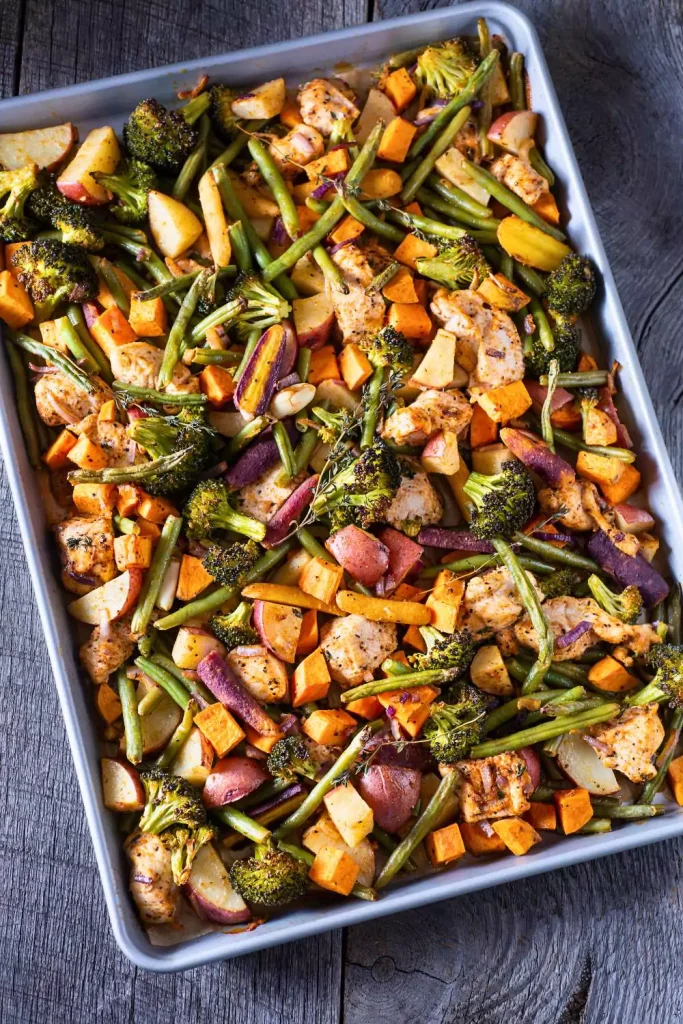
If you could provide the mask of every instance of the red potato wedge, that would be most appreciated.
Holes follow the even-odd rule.
[[[613,507],[617,526],[623,533],[636,534],[649,531],[655,527],[656,523],[654,518],[648,510],[643,509],[627,504],[618,504]]]
[[[141,723],[143,746],[143,756],[148,757],[163,750],[166,746],[182,718],[182,712],[179,706],[167,695],[165,694],[153,710],[148,714],[141,717]],[[143,694],[139,688],[137,695],[139,701]]]
[[[294,664],[296,657],[296,652],[302,625],[302,614],[300,610],[292,607],[272,602],[256,600],[254,604],[254,624],[264,645],[282,661]]]
[[[74,157],[57,179],[57,188],[67,198],[85,205],[103,205],[110,201],[112,194],[95,180],[92,173],[97,172],[109,174],[114,172],[121,156],[118,142],[113,128],[106,126],[91,130]]]
[[[343,568],[356,580],[368,587],[374,586],[387,571],[389,567],[389,549],[377,538],[354,525],[350,525],[338,531],[327,540],[325,545]]]
[[[98,625],[104,620],[115,621],[126,615],[134,606],[141,589],[145,571],[138,568],[130,568],[123,573],[68,605],[68,612],[79,621],[92,625]]]
[[[236,756],[223,758],[217,762],[207,779],[203,791],[203,802],[209,808],[224,806],[248,796],[268,779],[269,775],[261,763],[253,758]]]
[[[579,733],[568,733],[562,740],[557,752],[557,762],[568,777],[578,786],[587,790],[594,795],[608,795],[619,791],[619,783],[612,769],[603,764],[593,747]]]
[[[199,916],[206,920],[219,924],[230,925],[247,921],[250,916],[250,910],[237,892],[232,887],[227,870],[215,846],[211,842],[202,846],[194,860],[188,881],[183,887],[183,891]]]
[[[365,802],[372,808],[375,822],[389,833],[396,833],[410,817],[420,795],[421,772],[410,768],[373,764],[358,777],[357,787]]]
[[[174,259],[196,242],[203,230],[203,225],[196,215],[180,201],[162,192],[151,191],[148,195],[149,228],[155,242],[164,256]]]
[[[536,751],[530,747],[520,748],[519,754],[524,758],[531,781],[532,789],[535,790],[540,783],[541,777],[541,764],[540,759]]]
[[[217,652],[212,652],[199,663],[197,670],[200,679],[220,702],[244,722],[262,735],[272,735],[280,732],[277,725],[235,677],[226,661]]]
[[[268,522],[265,536],[262,543],[265,548],[274,548],[283,541],[303,512],[310,504],[313,498],[319,477],[316,475],[308,478],[295,490]]]
[[[543,477],[550,486],[559,487],[575,481],[575,471],[565,460],[550,451],[547,445],[536,435],[531,432],[510,428],[503,428],[500,432],[500,439],[510,451],[528,468],[536,472]]]
[[[622,423],[617,410],[614,404],[611,392],[609,387],[605,386],[600,391],[600,395],[598,408],[607,414],[617,428],[617,444],[622,447],[630,449],[634,447],[633,442],[625,425]]]
[[[60,125],[20,132],[0,135],[0,165],[8,170],[18,169],[32,163],[43,169],[54,170],[65,160],[77,140],[77,131],[73,123],[67,122]]]
[[[294,299],[292,303],[294,323],[299,345],[314,350],[324,346],[329,340],[335,321],[334,307],[331,299],[326,294],[322,293],[299,299]]]
[[[111,810],[123,813],[141,811],[145,804],[145,792],[137,770],[127,762],[116,758],[102,757],[101,762],[101,775],[104,806]]]
[[[379,535],[379,539],[389,552],[389,565],[385,578],[377,583],[377,592],[379,596],[385,596],[391,594],[409,574],[415,570],[419,564],[424,550],[422,546],[411,539],[401,532],[388,527]]]
[[[198,728],[193,727],[188,737],[170,768],[173,773],[184,778],[193,785],[199,787],[203,786],[213,766],[214,758],[214,750],[209,742]]]
[[[524,385],[533,401],[534,407],[537,411],[541,410],[545,402],[547,394],[548,388],[537,381],[529,379],[524,379]],[[575,401],[575,396],[569,391],[562,388],[557,388],[553,395],[551,405],[551,412],[553,413]]]
[[[266,412],[281,374],[281,369],[286,347],[286,331],[280,323],[269,328],[261,337],[243,372],[234,394],[234,403],[245,418],[250,419]]]
[[[538,114],[528,110],[522,111],[510,111],[503,114],[494,121],[488,132],[488,138],[508,152],[526,157],[534,144],[534,139],[538,121]]]

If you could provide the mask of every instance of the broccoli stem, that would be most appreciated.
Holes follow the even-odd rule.
[[[439,177],[436,171],[427,178],[427,185],[439,196],[459,211],[458,216],[462,219],[463,214],[468,214],[476,223],[471,226],[484,226],[483,222],[492,220],[493,216],[490,209],[471,197],[467,193],[444,178]]]
[[[375,888],[379,890],[386,886],[403,867],[406,861],[435,826],[444,808],[451,797],[459,777],[458,772],[450,770],[444,776],[427,806],[413,826],[407,836],[402,840],[386,862],[375,882]]]
[[[181,517],[169,515],[165,522],[149,569],[146,575],[139,601],[131,621],[131,632],[140,634],[144,633],[149,623],[160,588],[165,573],[180,535],[183,521]]]
[[[81,308],[75,304],[69,304],[67,308],[67,317],[78,335],[83,346],[96,364],[96,371],[106,383],[111,383],[113,379],[110,363],[102,349],[92,338],[87,327]]]
[[[594,809],[602,818],[613,819],[640,820],[657,816],[665,812],[665,807],[661,805],[656,806],[651,804],[641,803],[630,805],[613,805],[603,800],[594,798],[591,802]]]
[[[271,281],[289,269],[312,248],[321,243],[342,217],[346,210],[341,197],[337,196],[315,224],[304,235],[299,238],[277,259],[264,269],[263,276],[266,281]],[[350,189],[359,184],[373,165],[385,126],[383,121],[379,121],[372,130],[345,178],[345,188]]]
[[[194,717],[198,709],[196,703],[190,698],[186,707],[182,718],[171,737],[162,753],[156,758],[155,765],[162,767],[167,767],[174,761],[180,750],[188,738],[192,728]]]
[[[379,236],[399,245],[405,237],[405,233],[380,219],[364,204],[351,195],[342,195],[341,200],[347,212],[371,231]]]
[[[567,236],[561,231],[548,223],[520,198],[487,171],[464,158],[461,166],[471,178],[488,192],[495,199],[521,219],[543,231],[558,241],[563,242]]]
[[[96,391],[96,387],[87,373],[83,370],[67,356],[25,335],[7,331],[7,336],[10,341],[30,354],[41,358],[50,365],[54,366],[64,373],[78,389],[91,394]]]
[[[283,226],[292,241],[299,236],[301,232],[299,218],[294,200],[286,185],[283,177],[271,154],[258,138],[252,137],[248,143],[248,148],[265,182],[269,187],[280,210]]]
[[[125,753],[128,760],[134,765],[139,764],[143,757],[143,746],[141,726],[134,682],[127,674],[126,667],[121,667],[117,673],[117,684],[119,699],[121,703],[125,742]]]
[[[186,449],[167,456],[163,456],[148,462],[128,467],[109,467],[99,470],[76,470],[69,472],[68,478],[71,483],[140,483],[158,474],[167,472],[175,468],[184,458],[186,454]]]
[[[126,398],[137,399],[155,404],[188,407],[206,406],[207,398],[202,394],[169,394],[153,389],[130,384],[115,379],[112,384],[114,392]]]
[[[508,85],[513,109],[517,111],[522,111],[527,109],[526,98],[526,90],[524,66],[524,57],[522,53],[514,52],[510,56],[509,60],[508,75]]]
[[[522,695],[528,695],[538,689],[551,662],[554,649],[554,634],[547,620],[535,589],[519,563],[516,556],[507,541],[496,537],[493,541],[494,548],[501,557],[511,576],[538,637],[539,647],[537,659],[522,687]]]
[[[135,665],[158,685],[184,710],[188,707],[190,696],[186,689],[181,685],[175,677],[146,657],[141,656],[135,659]]]
[[[390,69],[397,69],[414,64],[418,57],[427,49],[427,44],[419,47],[400,52],[390,57],[387,63]]]
[[[20,354],[16,348],[11,344],[5,348],[13,377],[18,416],[30,465],[34,468],[38,468],[41,464],[41,453],[36,421],[37,415],[33,402],[27,378],[26,370]]]
[[[309,793],[297,809],[283,822],[275,833],[275,837],[279,840],[295,829],[300,828],[310,817],[321,804],[325,796],[337,783],[338,778],[353,767],[370,737],[384,725],[383,720],[376,720],[359,730],[346,748],[328,771]]]
[[[176,366],[180,358],[182,341],[197,304],[208,279],[212,271],[207,267],[197,277],[185,295],[174,323],[169,333],[158,378],[158,386],[162,388],[170,383]],[[192,340],[196,340],[193,331]]]
[[[266,842],[271,836],[271,832],[258,822],[241,811],[233,807],[226,806],[212,809],[213,815],[219,819],[223,824],[227,825],[246,838],[258,844]]]
[[[610,719],[620,712],[620,704],[610,703],[597,708],[571,715],[562,716],[499,739],[486,741],[473,747],[470,752],[471,758],[485,758],[509,751],[513,751],[558,737],[575,730],[585,730],[590,726]]]
[[[629,695],[624,699],[624,704],[628,706],[643,706],[650,703],[658,703],[664,701],[667,695],[658,685],[653,679],[637,692]]]
[[[220,166],[227,167],[231,165],[234,160],[247,145],[249,141],[251,134],[261,131],[263,127],[267,124],[267,120],[260,119],[247,121],[243,128],[240,126],[240,132],[237,136],[209,166],[209,170],[213,170]]]
[[[488,137],[488,132],[491,126],[492,118],[492,107],[490,97],[490,86],[488,82],[481,87],[479,98],[482,104],[477,114],[477,118],[481,153],[483,159],[488,159],[493,156],[494,148]],[[485,18],[480,18],[477,23],[479,42],[479,53],[482,60],[490,53],[492,49],[489,29]]]
[[[313,863],[315,858],[313,854],[301,847],[297,845],[284,842],[278,842],[277,846],[281,850],[310,867]],[[377,894],[375,890],[369,887],[355,884],[350,893],[358,898],[373,901],[377,901]]]
[[[427,669],[393,676],[383,679],[362,684],[345,691],[341,696],[342,703],[347,703],[354,700],[393,691],[397,689],[405,690],[427,685],[440,686],[450,681],[454,674],[452,669]]]
[[[243,584],[239,586],[222,586],[210,594],[188,603],[174,612],[158,620],[154,624],[155,628],[163,631],[177,627],[196,616],[202,616],[217,609],[227,601],[239,595],[243,587],[252,582],[256,581],[282,561],[294,544],[294,538],[289,538],[277,547],[267,552],[255,563],[250,572],[245,575]]]
[[[251,253],[246,233],[241,221],[236,221],[229,226],[228,231],[235,260],[235,262],[240,273],[247,273],[253,269]]]
[[[550,451],[555,454],[555,442],[551,418],[553,397],[557,387],[557,378],[559,371],[559,363],[557,359],[551,359],[549,365],[548,385],[545,399],[543,403],[541,417],[541,424],[542,436]]]
[[[485,218],[471,215],[446,199],[432,192],[428,188],[422,187],[417,191],[417,200],[422,203],[425,208],[429,207],[438,213],[451,218],[464,226],[487,231],[495,230],[501,222],[493,217]]]
[[[197,143],[187,158],[178,175],[172,191],[172,196],[180,201],[184,200],[197,174],[206,160],[210,122],[208,115],[204,114],[199,118]]]
[[[313,258],[322,272],[325,278],[334,289],[344,294],[349,294],[349,288],[338,265],[333,260],[323,245],[318,245],[312,251]]]
[[[381,390],[386,374],[385,367],[377,366],[363,391],[363,401],[364,411],[362,431],[360,445],[362,450],[370,447],[374,441],[380,405]]]

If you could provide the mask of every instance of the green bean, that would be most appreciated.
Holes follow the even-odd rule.
[[[611,820],[604,817],[593,817],[583,826],[578,830],[577,834],[599,834],[611,832],[612,829]]]
[[[318,432],[313,428],[307,428],[295,450],[295,475],[297,476],[307,468],[314,451],[318,443]]]
[[[579,371],[568,373],[562,373],[558,375],[558,386],[565,388],[601,387],[607,384],[609,376],[608,371],[594,370],[588,371]],[[539,382],[544,385],[547,385],[547,375],[541,375]],[[536,315],[531,305],[530,308],[536,318]]]
[[[138,703],[137,708],[139,716],[143,717],[151,713],[159,704],[163,698],[165,692],[162,688],[155,684]]]
[[[246,838],[258,844],[263,843],[271,837],[271,832],[257,821],[234,807],[225,806],[212,809],[212,814],[224,824],[229,826]]]
[[[331,203],[323,200],[316,199],[309,195],[305,200],[305,205],[314,212],[319,215],[321,215],[329,209]]]
[[[10,344],[6,348],[8,359],[13,377],[18,417],[23,435],[30,465],[34,468],[38,468],[41,464],[41,454],[36,422],[37,416],[33,403],[29,386],[25,367],[20,354],[16,347]]]
[[[557,441],[561,444],[573,451],[584,451],[604,457],[616,459],[629,464],[635,461],[636,455],[631,451],[627,449],[614,446],[592,446],[586,444],[576,436],[566,431],[554,428],[554,434]]]
[[[307,382],[309,373],[312,353],[310,349],[306,347],[300,347],[297,356],[296,371],[302,383],[303,382]]]
[[[116,512],[113,516],[113,521],[115,526],[119,531],[121,533],[127,535],[139,535],[140,527],[135,521],[127,517],[121,516]]]
[[[6,331],[6,335],[10,341],[30,354],[41,358],[50,365],[54,366],[60,370],[78,389],[92,394],[97,390],[89,375],[67,356],[38,341],[34,340],[26,335],[16,333],[12,331]]]
[[[115,379],[112,386],[115,393],[124,396],[155,404],[181,406],[204,406],[207,401],[206,395],[200,394],[178,394],[166,393],[150,388],[129,384]]]
[[[247,796],[235,802],[233,806],[240,810],[246,810],[251,807],[257,806],[266,800],[281,793],[284,790],[289,788],[292,784],[290,780],[275,778],[267,782],[260,785],[257,789]]]
[[[121,703],[125,742],[125,755],[129,762],[135,765],[141,763],[143,756],[143,741],[134,681],[128,677],[126,667],[121,667],[117,673],[117,684],[119,699]]]
[[[371,282],[365,289],[366,294],[376,291],[381,291],[393,278],[398,272],[400,268],[400,264],[395,261],[391,261],[384,269],[374,276]]]
[[[201,616],[213,611],[239,594],[244,586],[259,579],[282,561],[294,544],[294,538],[289,538],[276,548],[266,552],[255,564],[239,586],[223,586],[209,594],[186,604],[174,612],[154,622],[155,628],[164,631],[181,625],[196,616]]]
[[[192,729],[194,717],[198,709],[194,700],[190,699],[186,707],[182,718],[161,754],[156,758],[155,765],[162,767],[167,767],[173,762],[188,738]]]
[[[363,402],[365,409],[361,438],[361,450],[370,447],[375,439],[375,433],[379,411],[379,406],[382,386],[386,375],[385,367],[379,366],[374,371],[363,391]]]
[[[386,862],[375,882],[375,888],[379,890],[386,886],[403,867],[407,858],[411,856],[415,850],[435,826],[453,792],[458,781],[459,775],[455,770],[449,770],[441,780],[435,792],[427,806],[413,826],[407,836],[402,840]]]
[[[375,824],[372,831],[372,836],[375,840],[384,850],[390,854],[394,852],[399,845],[399,841],[395,839],[384,830],[379,825]],[[417,864],[409,857],[404,866],[404,869],[411,872],[417,869]]]
[[[542,437],[551,452],[555,455],[555,443],[553,430],[553,426],[551,421],[553,397],[557,387],[557,378],[559,371],[559,361],[554,357],[549,363],[548,385],[546,395],[542,405],[541,422]]]
[[[493,157],[494,147],[488,136],[488,132],[491,126],[492,118],[492,106],[490,98],[490,83],[486,82],[481,88],[479,98],[482,105],[477,113],[480,148],[482,158],[487,159]],[[485,18],[479,18],[477,23],[479,42],[479,54],[481,61],[490,53],[492,48],[489,29]]]
[[[440,214],[456,221],[458,227],[462,225],[471,228],[488,231],[497,229],[500,221],[492,217],[488,218],[475,217],[467,213],[447,200],[432,192],[427,187],[421,187],[417,193],[417,200],[422,203],[425,208],[429,208]]]
[[[130,315],[130,300],[111,262],[104,258],[99,258],[97,266],[97,270],[101,275],[115,302],[120,311],[127,317]]]
[[[524,547],[550,561],[603,575],[603,571],[599,565],[591,559],[568,550],[559,548],[548,542],[540,540],[525,534],[517,530],[513,535],[513,540]]]
[[[524,66],[524,58],[522,54],[518,52],[514,52],[510,55],[509,62],[509,89],[512,105],[514,110],[521,111],[527,109],[526,98],[526,90]]]
[[[510,659],[507,666],[510,674],[517,682],[524,683],[532,667],[532,663],[528,662],[522,657]],[[556,671],[552,668],[548,668],[544,676],[545,683],[566,688],[572,687],[576,681]]]
[[[133,466],[117,467],[108,467],[98,470],[79,469],[69,472],[68,478],[71,483],[140,483],[162,472],[167,472],[174,468],[185,458],[186,450]]]
[[[538,702],[541,706],[556,697],[564,695],[565,691],[539,689],[530,697],[515,697],[496,708],[488,714],[485,720],[483,731],[484,735],[494,731],[512,719],[521,711],[536,710],[533,708],[529,709],[528,705],[532,702]],[[526,679],[528,673],[526,669],[517,673],[515,667],[515,658],[506,663],[508,670],[512,676],[522,682]]]
[[[549,187],[552,188],[555,183],[555,176],[551,169],[536,146],[533,146],[529,153],[528,159],[531,165],[537,173],[547,180]]]
[[[135,665],[166,692],[184,711],[190,702],[190,695],[175,677],[147,658],[141,656],[135,659]]]
[[[91,336],[86,324],[81,308],[75,304],[69,304],[67,308],[67,316],[77,333],[84,347],[97,365],[97,372],[106,383],[111,383],[113,376],[109,361],[103,351]]]
[[[339,777],[353,768],[364,747],[372,735],[381,728],[383,723],[380,719],[361,728],[332,766],[307,795],[297,810],[282,823],[275,834],[276,839],[281,839],[290,832],[301,827],[319,807],[327,793],[338,784]]]
[[[174,198],[180,201],[184,200],[197,174],[205,162],[207,155],[208,139],[210,127],[210,119],[205,113],[199,119],[197,141],[192,151],[186,159],[176,180],[171,193]]]
[[[273,437],[276,443],[283,469],[283,476],[284,482],[288,482],[296,475],[295,471],[294,456],[292,445],[286,430],[281,421],[277,421],[272,428]]]
[[[259,139],[253,137],[249,140],[248,147],[251,155],[255,162],[262,177],[269,188],[280,210],[283,226],[292,241],[299,236],[301,232],[299,218],[294,200],[288,189],[283,177],[272,156]]]
[[[639,803],[634,805],[620,805],[616,806],[608,804],[607,802],[599,799],[593,799],[591,802],[594,809],[600,816],[609,819],[639,820],[654,817],[664,813],[666,808],[662,805],[643,804]]]
[[[533,317],[540,341],[544,349],[548,352],[554,351],[555,347],[555,341],[546,312],[538,299],[533,296],[528,308]]]
[[[249,141],[251,133],[260,132],[267,123],[267,120],[259,119],[247,121],[243,128],[239,126],[240,134],[233,140],[230,143],[227,147],[209,166],[209,171],[221,166],[228,167],[247,145]]]
[[[297,538],[304,550],[314,558],[318,558],[326,562],[337,565],[337,563],[334,558],[313,535],[305,526],[297,530]]]
[[[159,388],[168,385],[171,381],[176,366],[180,358],[182,341],[200,298],[210,276],[211,272],[208,268],[201,272],[186,293],[175,321],[169,333],[158,378]]]
[[[252,440],[268,427],[271,421],[269,416],[261,415],[252,420],[247,422],[235,436],[231,438],[228,447],[228,454],[235,455],[245,447]]]
[[[190,343],[196,346],[204,339],[208,330],[219,326],[230,327],[238,319],[239,315],[244,309],[244,300],[240,298],[233,298],[208,314],[193,327],[189,335]],[[185,297],[189,296],[189,291]]]
[[[443,563],[423,569],[420,574],[421,578],[429,579],[437,576],[444,568],[454,572],[469,572],[485,567],[491,567],[502,564],[502,559],[495,554],[487,555],[473,555],[451,562]],[[540,560],[519,555],[518,560],[522,568],[543,575],[549,575],[554,571],[553,567],[546,564]]]
[[[349,214],[374,233],[394,243],[401,243],[405,236],[403,232],[378,218],[369,208],[354,197],[349,195],[342,195],[341,201]]]
[[[247,236],[243,225],[241,221],[236,221],[229,226],[228,231],[236,265],[241,273],[247,273],[253,269],[251,254]]]
[[[508,254],[502,251],[500,261],[500,271],[508,280],[512,281],[514,276],[514,259]]]
[[[392,207],[387,212],[387,217],[391,220],[399,223],[410,231],[419,231],[440,238],[444,238],[452,240],[458,240],[471,233],[467,229],[451,225],[447,225],[437,220],[421,215],[406,212]]]
[[[255,349],[260,339],[261,333],[260,329],[256,328],[249,331],[245,348],[241,361],[234,375],[234,381],[236,385],[242,376]]]
[[[461,166],[474,181],[486,190],[494,198],[514,214],[524,221],[548,234],[556,240],[561,242],[566,239],[566,234],[551,225],[514,193],[487,171],[464,158]]]
[[[543,295],[546,287],[545,280],[537,271],[530,267],[524,265],[513,259],[514,272],[528,290],[538,297]]]
[[[97,373],[99,368],[97,363],[83,343],[80,336],[66,315],[53,320],[58,338],[67,348],[79,366],[88,373]]]
[[[581,730],[612,718],[620,712],[620,704],[612,703],[578,714],[559,717],[499,739],[486,741],[473,747],[469,753],[472,758],[491,757],[503,752],[515,750],[564,735],[574,730]]]
[[[144,290],[137,293],[137,297],[141,302],[159,297],[165,297],[190,287],[206,267],[202,269],[179,275],[150,288],[145,283]],[[230,277],[235,277],[238,268],[232,264],[225,267],[221,267],[214,271],[217,275],[218,280]]]
[[[393,675],[395,676],[412,674],[413,670],[410,666],[401,661],[390,658],[386,658],[381,665],[382,670],[389,675]]]
[[[442,198],[461,211],[460,217],[465,212],[478,221],[493,219],[492,211],[486,206],[476,200],[463,190],[448,180],[440,176],[435,171],[427,180],[427,185]]]
[[[471,113],[471,107],[460,103],[458,110],[444,129],[436,137],[434,143],[405,182],[401,194],[401,200],[405,205],[411,202],[427,178],[432,172],[437,161],[453,143],[458,133],[466,123]],[[425,138],[428,133],[427,131],[421,138]]]
[[[341,197],[337,195],[328,209],[306,233],[295,241],[282,255],[265,269],[263,275],[265,280],[271,281],[290,268],[311,249],[318,245],[322,240],[335,226],[344,214],[345,208]],[[385,126],[383,121],[379,121],[372,130],[355,161],[347,174],[344,185],[348,188],[358,185],[373,165]]]
[[[133,282],[138,290],[143,291],[149,288],[149,282],[136,270],[135,270],[130,262],[122,259],[112,261],[114,266],[118,268],[123,273]]]
[[[240,354],[234,352],[203,347],[194,349],[192,355],[192,363],[199,365],[218,365],[225,366],[236,365],[242,358]]]
[[[495,550],[501,557],[511,576],[523,604],[535,629],[539,645],[538,656],[522,688],[522,694],[527,695],[538,689],[551,662],[554,648],[554,634],[547,620],[534,587],[520,565],[515,554],[507,541],[501,538],[494,538],[493,543]]]
[[[122,224],[118,221],[106,221],[103,225],[103,230],[110,235],[123,240],[136,242],[146,247],[149,243],[147,234],[142,229]]]
[[[201,681],[190,678],[178,667],[168,655],[156,650],[159,645],[160,637],[155,637],[155,651],[151,658],[152,662],[176,678],[179,683],[194,697],[197,704],[203,706],[216,703],[216,698]]]
[[[138,603],[131,622],[131,632],[140,634],[144,633],[149,623],[160,588],[164,576],[178,540],[183,522],[181,517],[169,515],[162,528],[160,537],[149,569],[146,575]]]
[[[317,245],[312,251],[313,258],[331,287],[343,294],[349,294],[349,288],[338,265],[333,260],[325,248],[321,245]]]

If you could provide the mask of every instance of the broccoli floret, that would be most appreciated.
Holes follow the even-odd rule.
[[[366,353],[371,364],[376,367],[389,367],[391,371],[404,376],[412,369],[414,353],[413,347],[403,334],[392,327],[387,325],[373,335],[365,337],[360,343],[361,349]]]
[[[229,872],[232,885],[243,898],[249,902],[270,906],[281,906],[299,898],[305,893],[308,886],[308,868],[306,864],[295,859],[289,854],[276,848],[270,843],[256,845],[254,856],[245,860],[238,860],[233,863]]]
[[[171,864],[174,882],[178,885],[183,885],[188,881],[195,857],[204,844],[211,841],[215,835],[215,831],[210,825],[201,825],[196,828],[189,828],[181,826],[169,829],[162,834],[161,839],[164,844],[171,852]]]
[[[471,527],[473,533],[480,539],[490,539],[496,537],[509,537],[526,524],[533,514],[536,502],[536,495],[533,481],[522,463],[518,461],[509,461],[504,463],[502,470],[498,474],[486,475],[474,472],[470,474],[464,487],[465,492],[475,505]]]
[[[466,41],[460,37],[427,47],[418,57],[415,75],[420,84],[430,89],[436,96],[447,99],[459,93],[467,83],[477,66],[477,60]]]
[[[551,598],[571,595],[574,589],[581,580],[581,576],[573,570],[565,567],[565,568],[556,569],[552,574],[539,577],[538,584],[543,593],[547,598]]]
[[[578,398],[581,412],[583,433],[585,437],[589,414],[598,404],[599,400],[599,392],[597,388],[591,387],[583,387],[575,389],[575,393]]]
[[[437,256],[432,258],[420,257],[415,261],[419,273],[436,281],[451,289],[469,288],[475,281],[480,282],[490,275],[490,268],[477,242],[468,234],[441,249]]]
[[[211,617],[209,624],[216,637],[222,642],[228,651],[240,646],[248,646],[258,644],[260,640],[258,633],[250,624],[252,611],[252,606],[246,602],[241,602],[233,612],[228,614],[216,614]]]
[[[666,702],[670,708],[683,708],[683,646],[672,644],[656,644],[650,651],[648,658],[648,664],[657,671],[652,681],[643,688],[632,695],[627,696],[624,703],[628,705],[642,705],[654,702]]]
[[[198,137],[198,131],[186,118],[182,111],[170,111],[154,98],[141,101],[132,112],[124,125],[123,132],[124,142],[131,156],[151,166],[158,171],[173,174],[178,172],[196,144]]]
[[[206,570],[221,586],[238,587],[243,585],[247,576],[261,556],[261,550],[258,544],[250,539],[245,542],[236,542],[227,547],[213,546],[209,549],[203,559],[203,565]]]
[[[210,103],[209,113],[212,125],[217,135],[225,142],[231,141],[236,136],[238,120],[232,109],[232,103],[238,94],[225,84],[216,84],[209,89]]]
[[[193,408],[184,408],[175,416],[151,416],[134,420],[128,427],[128,434],[154,459],[179,453],[185,453],[185,457],[171,470],[162,473],[145,482],[146,489],[153,495],[171,495],[189,489],[196,481],[201,472],[206,468],[212,457],[212,440],[214,435],[206,422],[204,411]]]
[[[80,303],[88,302],[95,298],[98,290],[97,276],[85,250],[81,246],[55,240],[46,239],[33,241],[15,251],[12,257],[12,264],[18,271],[17,276],[28,292],[34,304],[37,320],[49,319],[59,304],[66,301]]]
[[[44,175],[35,190],[29,195],[25,210],[38,221],[49,225],[62,232],[62,241],[82,246],[90,251],[96,251],[104,247],[104,241],[100,230],[98,216],[93,208],[67,199],[57,188],[55,178],[49,175]]]
[[[333,532],[352,523],[365,528],[381,522],[401,483],[400,467],[396,456],[381,438],[377,437],[369,447],[365,449],[359,457],[354,459],[334,477],[313,502],[312,508],[317,517],[330,512]]]
[[[353,434],[360,428],[359,418],[349,410],[342,408],[334,413],[318,405],[311,410],[313,414],[322,424],[318,431],[318,437],[323,443],[334,446],[350,439]]]
[[[38,184],[38,179],[35,165],[30,164],[20,169],[14,170],[0,171],[0,198],[7,197],[0,210],[0,240],[9,243],[23,241],[30,237],[33,227],[31,220],[24,215],[24,208],[27,200]]]
[[[159,834],[171,827],[184,826],[189,829],[195,829],[206,825],[206,811],[198,793],[186,780],[159,767],[153,767],[140,770],[140,777],[144,787],[146,796],[146,803],[138,824],[140,831],[146,833]]]
[[[290,735],[278,741],[274,746],[267,760],[268,771],[275,777],[292,783],[298,775],[314,780],[316,772],[316,767],[311,758],[308,748],[300,736]]]
[[[572,252],[563,258],[558,268],[549,275],[546,284],[546,297],[550,310],[564,317],[579,316],[587,310],[592,302],[596,291],[596,275],[589,258]]]
[[[117,202],[109,209],[120,222],[129,225],[138,225],[146,219],[148,211],[148,193],[158,188],[158,180],[155,170],[145,162],[132,158],[115,174],[94,173],[96,180],[115,195]]]
[[[246,303],[237,320],[237,333],[241,336],[255,329],[263,331],[287,318],[291,311],[291,306],[272,285],[264,283],[255,272],[242,275],[228,295],[228,302],[239,299]]]
[[[188,538],[198,540],[211,537],[216,531],[225,530],[237,532],[257,541],[262,540],[265,535],[265,525],[257,520],[236,511],[229,504],[227,488],[222,481],[215,479],[203,481],[196,485],[185,506],[183,514],[185,518],[185,531]]]
[[[474,686],[464,683],[452,689],[449,693],[449,703],[440,702],[433,705],[423,731],[429,743],[430,752],[439,763],[452,764],[467,757],[472,747],[481,740],[488,702],[485,696]]]
[[[453,670],[453,678],[463,673],[469,666],[473,659],[475,651],[475,644],[472,636],[468,629],[457,630],[451,634],[444,634],[432,626],[420,627],[420,632],[428,648],[426,652],[411,655],[409,661],[418,670],[444,669]]]
[[[575,370],[580,350],[580,334],[578,330],[570,321],[555,316],[552,331],[555,343],[555,347],[551,353],[542,345],[537,333],[526,339],[524,349],[526,369],[530,376],[538,378],[549,373],[549,365],[552,359],[558,360],[560,373],[569,373]]]
[[[218,280],[219,268],[216,268],[214,272],[206,280],[199,296],[195,310],[196,315],[201,318],[206,317],[216,310],[220,304],[225,301],[225,291],[222,285]]]
[[[636,622],[642,610],[643,602],[640,592],[635,585],[629,585],[619,594],[613,593],[597,575],[592,574],[588,578],[587,582],[593,596],[600,607],[608,614],[627,624],[632,624]]]

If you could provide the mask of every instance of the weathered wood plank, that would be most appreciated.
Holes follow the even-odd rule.
[[[24,6],[24,0],[3,0],[0,22],[0,99],[12,95],[15,90],[20,51],[22,22],[22,17]]]

